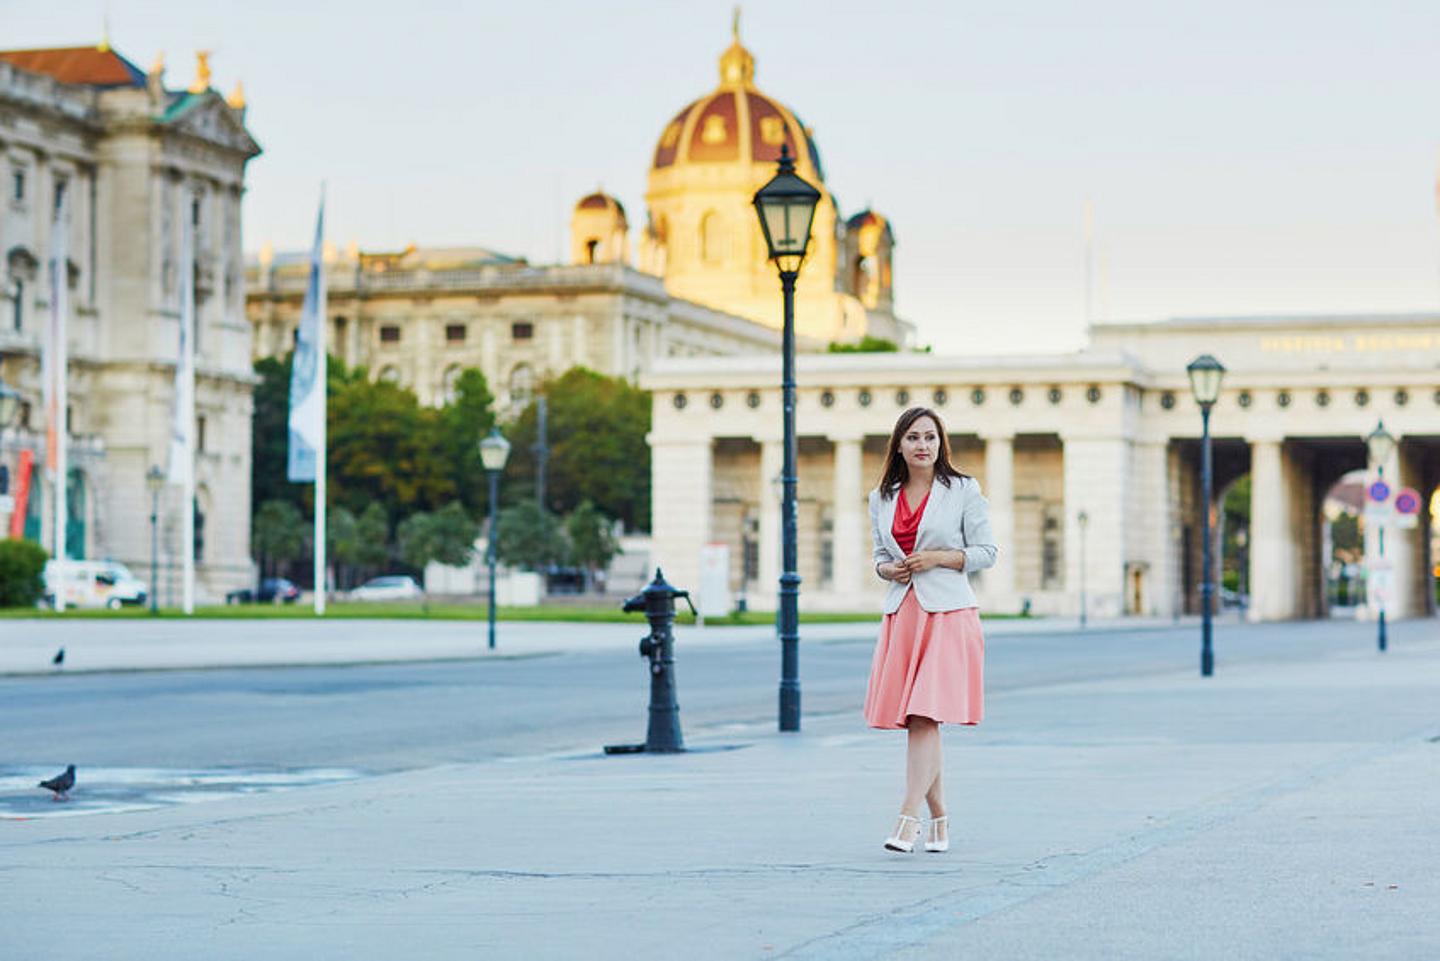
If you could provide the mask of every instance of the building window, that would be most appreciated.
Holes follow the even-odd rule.
[[[17,169],[12,172],[12,200],[17,203],[23,202],[25,198],[26,182],[25,170]]]
[[[12,304],[13,322],[13,329],[19,333],[23,328],[25,285],[23,280],[16,278],[12,282],[13,300]]]
[[[205,536],[205,524],[206,516],[202,509],[198,496],[194,501],[193,553],[194,559],[197,563],[202,562],[204,554]]]
[[[525,364],[520,364],[514,368],[510,376],[509,385],[510,402],[518,406],[528,404],[533,394],[534,382],[534,375],[531,367]]]
[[[467,329],[466,325],[462,324],[452,324],[445,327],[445,338],[447,343],[464,343],[466,339]]]
[[[398,344],[401,339],[401,331],[399,326],[391,325],[380,326],[380,342],[383,344]]]
[[[191,225],[195,228],[197,233],[201,223],[202,198],[197,195],[192,198],[191,207]]]
[[[586,254],[586,264],[592,264],[596,263],[597,249],[600,242],[596,239],[592,238],[587,240],[585,244]]]
[[[442,376],[442,391],[444,402],[448,405],[454,403],[459,396],[458,383],[463,369],[458,365],[452,365],[445,370]]]
[[[512,324],[512,339],[516,341],[525,341],[533,339],[534,335],[534,325],[530,322],[517,322]]]
[[[724,250],[725,238],[723,225],[719,215],[712,211],[705,214],[701,222],[700,237],[701,259],[708,263],[720,263],[725,259]]]
[[[207,421],[205,415],[198,415],[196,421],[196,451],[202,453],[206,451],[206,431]]]

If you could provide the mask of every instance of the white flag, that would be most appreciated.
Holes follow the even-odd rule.
[[[67,447],[68,369],[68,228],[66,184],[59,184],[56,188],[50,244],[50,316],[46,331],[43,380],[46,415],[46,456],[54,493],[53,514],[54,560],[62,563],[67,556],[67,507],[68,451]],[[56,589],[56,608],[64,607],[63,591]]]
[[[194,279],[195,267],[194,235],[191,217],[187,215],[184,220],[180,261],[180,301],[179,334],[175,370],[174,393],[170,440],[168,480],[173,484],[188,484],[193,474],[193,441],[195,398],[194,344],[195,312]]]
[[[325,437],[325,394],[326,360],[323,325],[326,297],[323,255],[324,201],[322,194],[311,254],[308,283],[294,352],[289,397],[287,479],[292,482],[307,483],[318,481],[317,460],[323,456]]]

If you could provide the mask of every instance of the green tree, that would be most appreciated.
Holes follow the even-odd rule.
[[[578,366],[540,388],[548,400],[548,443],[550,450],[547,472],[546,508],[565,514],[589,499],[604,513],[620,519],[629,530],[650,528],[650,450],[644,438],[651,425],[651,396],[620,378],[607,377]],[[535,472],[536,408],[532,402],[506,431],[513,448],[502,485],[502,499],[510,505],[533,496]]]
[[[373,570],[383,567],[390,557],[389,542],[389,521],[384,507],[378,503],[371,502],[356,520],[356,539],[353,562],[359,568]]]
[[[496,544],[497,559],[506,565],[529,569],[536,569],[565,562],[568,547],[559,519],[531,498],[499,511],[497,521]]]
[[[15,607],[34,607],[44,595],[45,589],[43,571],[49,555],[40,545],[28,540],[8,538],[0,541],[0,608]]]
[[[357,512],[377,501],[392,515],[405,515],[434,508],[456,497],[455,474],[446,458],[438,412],[421,407],[411,391],[387,382],[371,382],[361,377],[338,383],[330,396],[328,429],[331,502]]]
[[[596,508],[592,502],[585,500],[566,518],[564,524],[570,547],[569,555],[570,562],[583,568],[585,575],[585,590],[590,590],[596,570],[605,570],[614,557],[620,553],[620,547],[612,532],[612,521]]]
[[[487,508],[488,488],[484,469],[479,454],[479,442],[494,426],[493,398],[483,373],[477,369],[469,368],[461,372],[457,380],[454,399],[438,412],[441,439],[460,501],[472,515],[481,515]]]
[[[306,547],[305,524],[299,509],[287,500],[273,499],[263,503],[255,516],[252,527],[252,548],[259,558],[262,577],[268,570],[273,572],[277,564],[293,561],[303,556]]]
[[[452,502],[434,513],[418,512],[403,520],[397,529],[397,541],[402,559],[423,574],[425,567],[432,562],[453,566],[464,566],[474,554],[474,544],[479,532],[478,526],[469,516],[459,502]]]

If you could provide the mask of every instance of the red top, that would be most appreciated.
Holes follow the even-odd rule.
[[[913,552],[921,519],[928,500],[929,491],[917,507],[912,512],[906,501],[903,488],[896,491],[897,505],[892,526],[892,533],[900,547],[907,555]]]

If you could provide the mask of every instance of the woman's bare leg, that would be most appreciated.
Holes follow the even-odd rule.
[[[932,791],[938,791],[942,760],[939,724],[931,718],[913,715],[908,718],[907,769],[906,790],[901,812],[918,816],[922,800],[929,800]],[[930,808],[934,814],[933,802]]]

